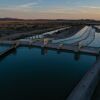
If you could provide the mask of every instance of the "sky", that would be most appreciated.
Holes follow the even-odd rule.
[[[25,19],[93,19],[100,20],[100,0],[0,0],[0,16],[1,18],[6,17],[20,18]]]

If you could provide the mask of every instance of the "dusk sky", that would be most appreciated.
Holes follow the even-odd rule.
[[[0,0],[0,17],[12,17],[16,18],[33,19],[95,19],[100,20],[100,0]]]

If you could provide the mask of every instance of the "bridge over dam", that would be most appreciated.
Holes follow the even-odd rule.
[[[0,57],[4,57],[4,56],[8,55],[15,50],[16,50],[16,49],[19,45],[19,43],[18,43],[11,45],[11,47],[5,50],[0,53]]]
[[[63,45],[57,44],[49,43],[45,45],[44,46],[44,42],[38,42],[26,41],[22,41],[18,40],[20,41],[0,41],[0,45],[11,45],[11,47],[12,45],[11,50],[18,47],[19,46],[31,46],[35,47],[44,48],[56,50],[68,52],[68,51],[71,52],[76,53],[80,53],[89,54],[95,56],[99,56],[100,52],[100,49],[98,48],[89,47],[85,47],[79,48],[79,46],[73,45],[68,45],[68,44],[61,46]]]

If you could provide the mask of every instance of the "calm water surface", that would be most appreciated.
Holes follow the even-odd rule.
[[[2,52],[10,47],[11,46],[0,46],[0,52]]]
[[[14,99],[21,100],[65,100],[65,99],[71,91],[83,76],[91,67],[92,65],[95,61],[95,57],[89,56],[81,55],[79,60],[75,60],[75,54],[69,53],[63,53],[57,54],[57,52],[55,51],[48,51],[47,54],[43,55],[44,54],[43,49],[41,52],[41,49],[35,48],[19,47],[16,51],[4,58],[0,60],[0,98],[4,98],[1,100],[16,100]]]

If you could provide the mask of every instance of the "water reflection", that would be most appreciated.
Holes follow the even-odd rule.
[[[49,50],[45,48],[40,49],[36,48],[31,49],[26,47],[20,47],[13,53],[13,52],[8,55],[10,56],[5,57],[5,59],[0,62],[0,92],[2,97],[4,97],[4,100],[8,99],[10,100],[14,100],[17,98],[19,99],[20,97],[29,99],[30,100],[41,100],[39,99],[46,100],[65,100],[65,99],[72,90],[77,84],[83,76],[90,68],[94,62],[96,58],[84,55],[81,55],[81,59],[78,61],[73,60],[76,58],[79,59],[79,54],[71,53],[69,53],[60,51],[59,50],[60,54],[57,54],[57,51]],[[46,53],[46,57],[41,55],[45,55]],[[85,62],[85,67],[84,65]]]
[[[41,55],[46,55],[48,53],[48,49],[46,48],[41,48]]]
[[[75,53],[74,56],[74,58],[77,62],[80,58],[80,53]]]
[[[68,53],[68,52],[73,54],[73,57],[75,61],[76,61],[80,60],[80,56],[81,56],[80,52],[73,52],[67,51],[69,52],[65,51],[64,52]],[[17,49],[13,51],[1,57],[0,56],[0,61],[6,57],[7,56],[11,54],[16,55],[17,53]],[[45,55],[48,54],[48,49],[46,48],[41,48],[41,55]],[[58,50],[56,52],[58,55],[62,53],[64,51]],[[31,46],[27,48],[31,49],[30,50],[34,48]],[[98,58],[98,56],[96,56],[96,61]]]
[[[73,54],[74,61],[75,59],[76,61],[80,60],[80,55],[82,55],[78,52],[74,53]],[[42,48],[41,51],[41,55],[44,55],[48,53],[48,49],[46,48]],[[57,50],[57,54],[61,54],[63,52],[61,50]],[[71,53],[72,53],[72,52],[71,51]]]
[[[60,54],[61,52],[61,50],[57,50],[57,54]]]

